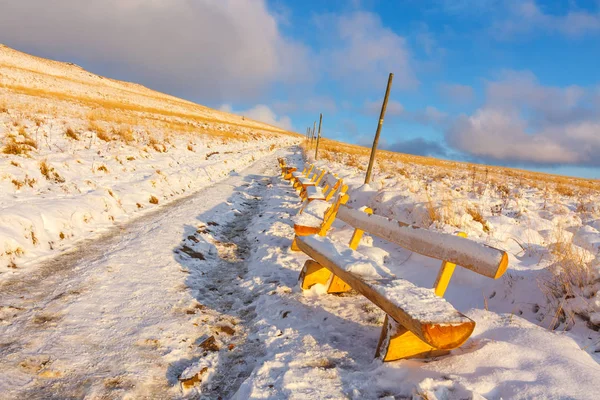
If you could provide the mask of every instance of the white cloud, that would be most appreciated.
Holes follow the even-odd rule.
[[[476,157],[498,161],[538,163],[543,164],[570,164],[578,162],[578,154],[559,144],[554,138],[548,137],[542,133],[534,134],[526,133],[527,124],[516,115],[505,111],[491,108],[484,108],[478,110],[473,116],[461,116],[449,131],[448,140],[451,145]]]
[[[454,122],[447,132],[447,140],[450,145],[464,152],[484,160],[515,162],[525,164],[556,165],[560,164],[577,165],[600,166],[600,158],[596,157],[600,150],[600,115],[593,105],[593,92],[580,87],[573,86],[562,88],[541,85],[533,74],[526,72],[507,71],[502,74],[502,78],[498,81],[488,82],[486,90],[486,103],[471,116],[463,115]]]
[[[390,29],[384,26],[379,16],[369,12],[360,11],[344,15],[336,15],[328,14],[316,18],[316,24],[322,31],[321,37],[326,41],[322,44],[325,48],[321,54],[319,62],[324,69],[328,72],[332,79],[346,82],[345,88],[353,89],[375,89],[383,92],[389,72],[394,72],[394,87],[404,89],[417,87],[418,81],[413,70],[411,56],[405,38],[398,35]]]
[[[291,119],[287,116],[277,116],[275,112],[271,108],[266,105],[262,104],[257,105],[247,110],[235,111],[230,104],[224,104],[220,107],[220,111],[237,114],[245,117],[271,125],[276,126],[289,131],[293,130]]]
[[[509,15],[508,19],[496,23],[492,26],[492,30],[498,38],[505,39],[512,38],[522,34],[531,32],[536,30],[548,32],[555,32],[573,38],[581,37],[588,34],[600,33],[600,13],[594,13],[578,10],[573,10],[561,15],[555,15],[544,12],[538,5],[535,0],[520,0],[518,1],[513,1],[509,10]]]
[[[267,9],[265,0],[199,0],[52,0],[0,0],[0,36],[5,44],[42,55],[94,65],[99,71],[123,79],[134,80],[157,89],[184,96],[215,101],[237,98],[251,98],[261,93],[275,82],[296,81],[309,78],[307,50],[304,46],[285,38],[280,32],[276,18]]]
[[[324,113],[333,114],[337,112],[337,106],[336,101],[329,97],[312,95],[299,102],[293,100],[289,101],[282,101],[273,103],[273,109],[278,113],[288,113],[302,111],[313,113]]]

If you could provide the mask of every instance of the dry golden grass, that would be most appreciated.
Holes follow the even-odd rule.
[[[17,141],[17,137],[10,135],[5,138],[6,143],[2,149],[2,153],[14,155],[27,156],[29,152],[37,148],[36,142],[32,139],[25,133],[24,137],[21,141]]]
[[[600,180],[561,176],[512,168],[445,160],[434,158],[392,152],[378,149],[376,166],[389,173],[384,166],[386,162],[412,164],[432,169],[429,175],[440,177],[444,175],[455,176],[459,174],[467,174],[472,183],[483,182],[494,182],[498,192],[503,196],[509,197],[510,193],[506,184],[507,180],[511,180],[526,186],[542,188],[548,185],[552,186],[557,193],[573,196],[580,192],[600,190]],[[368,158],[372,149],[365,147],[322,138],[319,147],[319,158],[324,160],[343,161],[348,165],[364,170],[368,164]],[[306,154],[314,154],[314,144]],[[305,142],[304,147],[308,147]]]
[[[69,127],[68,127],[65,132],[65,135],[70,138],[74,140],[79,140],[79,136],[75,131],[75,130]]]
[[[479,222],[483,227],[484,232],[489,232],[490,230],[487,222],[483,216],[479,208],[477,208],[473,206],[468,206],[466,209],[467,213],[472,217],[474,221]]]
[[[13,92],[38,98],[45,98],[83,105],[92,108],[97,115],[96,119],[121,123],[128,118],[151,120],[166,125],[165,128],[172,128],[176,131],[183,132],[193,130],[194,124],[203,123],[216,123],[226,125],[232,128],[247,128],[269,132],[284,134],[297,135],[297,134],[263,124],[259,127],[256,123],[239,123],[231,121],[225,121],[196,114],[192,110],[188,113],[130,103],[121,102],[110,100],[91,98],[60,92],[9,84],[4,87]],[[237,134],[226,131],[206,129],[201,132],[213,136],[219,136],[231,138],[238,138]]]
[[[42,160],[39,164],[40,172],[48,181],[51,181],[57,183],[64,183],[65,179],[59,175],[57,171],[52,167],[48,164],[46,160]]]

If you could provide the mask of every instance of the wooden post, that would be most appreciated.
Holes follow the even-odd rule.
[[[315,161],[318,160],[318,153],[319,143],[321,135],[322,118],[322,114],[321,112],[320,116],[318,132],[317,141],[316,139],[315,157]]]
[[[365,184],[368,184],[370,182],[373,165],[374,165],[377,148],[381,130],[383,123],[388,101],[390,91],[393,79],[393,73],[390,72],[388,81],[384,99],[381,110],[380,116],[376,133],[373,143],[370,159],[365,179]]]
[[[316,121],[314,121],[313,124],[312,135],[312,139],[311,144],[315,139],[316,123]]]

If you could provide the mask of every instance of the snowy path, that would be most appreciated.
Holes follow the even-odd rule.
[[[260,206],[260,196],[270,179],[264,172],[274,173],[275,157],[267,157],[240,173],[112,231],[98,239],[81,244],[75,251],[51,260],[26,277],[4,283],[0,288],[0,392],[3,398],[120,398],[124,396],[162,398],[180,397],[183,393],[177,378],[182,371],[200,358],[218,363],[215,376],[205,391],[208,395],[230,394],[253,369],[251,354],[261,353],[257,342],[246,343],[247,327],[243,324],[255,317],[251,307],[252,293],[237,290],[245,270],[244,257],[250,252],[244,229]],[[216,337],[216,345],[221,351],[208,354],[198,344],[211,335]]]

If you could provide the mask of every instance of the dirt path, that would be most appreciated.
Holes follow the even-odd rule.
[[[262,194],[270,178],[264,175],[276,161],[270,157],[223,181],[118,228],[96,239],[80,244],[77,249],[47,262],[26,278],[5,283],[0,289],[0,393],[2,398],[120,398],[124,396],[160,398],[197,397],[195,390],[183,390],[178,379],[182,371],[201,360],[208,360],[212,377],[208,384],[197,383],[196,387],[202,386],[203,398],[227,398],[252,371],[254,360],[261,354],[260,343],[245,340],[250,330],[246,323],[254,317],[252,292],[240,287],[246,268],[245,260],[251,248],[245,229],[262,204]],[[207,350],[206,339],[214,336],[214,345]]]

